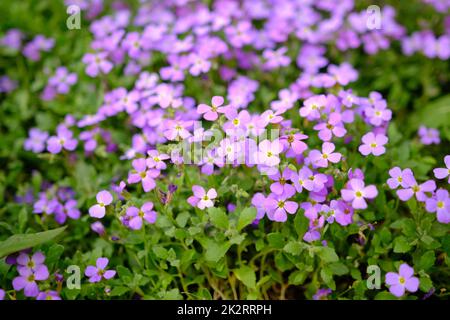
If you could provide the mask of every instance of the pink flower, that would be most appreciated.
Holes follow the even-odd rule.
[[[129,227],[134,230],[141,230],[144,220],[151,224],[155,222],[157,217],[157,213],[153,209],[153,202],[145,202],[140,209],[136,207],[132,206],[127,208],[126,213],[128,224]]]
[[[434,174],[437,179],[443,179],[448,178],[446,177],[450,175],[450,155],[446,155],[444,159],[444,162],[446,166],[446,168],[436,168],[433,170]],[[450,182],[450,176],[448,182],[449,184]]]
[[[137,183],[141,181],[144,192],[148,192],[156,187],[156,183],[154,179],[158,177],[160,173],[160,171],[156,169],[151,169],[147,170],[147,163],[145,158],[140,158],[132,161],[132,165],[134,169],[129,173],[128,178],[128,183],[133,184]]]
[[[259,149],[258,155],[259,164],[263,164],[268,166],[271,167],[278,165],[280,162],[279,154],[282,152],[283,147],[279,140],[277,139],[272,142],[268,140],[265,140],[260,143],[258,147]]]
[[[106,206],[112,203],[113,199],[112,195],[111,195],[108,191],[104,190],[99,192],[96,196],[97,204],[89,208],[89,215],[92,217],[98,218],[102,218],[104,217],[106,212],[105,207]]]
[[[192,206],[196,206],[200,209],[203,210],[206,208],[213,207],[214,205],[214,200],[217,196],[217,191],[213,188],[209,189],[207,193],[204,188],[200,186],[196,185],[195,184],[192,188],[192,190],[194,195],[188,198],[188,203],[192,205]]]
[[[163,170],[167,168],[167,164],[163,161],[166,160],[170,158],[167,154],[161,154],[156,150],[151,150],[147,152],[147,153],[149,157],[146,161],[148,168],[155,168],[159,170]]]
[[[89,278],[89,282],[94,283],[101,281],[103,277],[103,279],[110,279],[114,277],[116,273],[116,271],[112,270],[105,270],[109,262],[108,258],[103,257],[99,257],[96,262],[96,266],[88,266],[85,271],[85,275]]]
[[[317,150],[312,150],[309,154],[308,156],[312,164],[317,167],[328,167],[328,162],[337,163],[341,160],[342,155],[340,153],[334,152],[332,152],[336,149],[334,144],[329,142],[324,142],[322,146],[322,152],[321,152]]]
[[[419,283],[419,279],[413,276],[414,274],[414,269],[404,262],[399,269],[399,273],[389,272],[386,275],[386,284],[390,286],[389,291],[398,298],[404,295],[405,291],[414,292],[418,291]]]
[[[224,102],[224,98],[220,96],[214,96],[211,101],[211,106],[204,104],[199,104],[197,108],[197,113],[202,114],[203,114],[204,119],[208,120],[209,121],[215,121],[218,117],[218,113],[224,113],[226,109],[226,107],[220,107],[222,106]]]
[[[341,194],[343,199],[348,202],[352,202],[352,207],[356,209],[367,209],[367,204],[365,199],[373,199],[378,195],[378,191],[374,185],[365,186],[364,181],[359,179],[351,179],[346,187],[350,186],[350,189],[345,189],[341,190]]]
[[[373,132],[369,132],[362,137],[362,140],[363,144],[359,146],[359,152],[365,156],[366,156],[372,153],[374,156],[378,156],[384,154],[386,150],[384,146],[388,141],[388,139],[385,135],[381,134],[376,134],[376,136]]]

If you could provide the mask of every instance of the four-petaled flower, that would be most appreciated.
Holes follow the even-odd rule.
[[[220,96],[213,96],[213,97],[211,101],[211,106],[204,104],[199,104],[197,108],[197,113],[202,114],[203,114],[204,119],[208,120],[209,121],[215,121],[218,117],[218,113],[224,113],[226,109],[226,107],[220,107],[222,106],[224,102],[224,98]]]
[[[144,220],[151,224],[152,224],[156,221],[157,213],[153,209],[153,202],[145,202],[140,209],[134,206],[128,207],[126,211],[128,225],[131,229],[136,230],[141,230],[142,226]]]
[[[436,168],[433,170],[434,174],[437,179],[444,179],[448,176],[450,175],[450,155],[446,155],[444,158],[444,162],[446,166],[446,168]],[[450,177],[449,177],[448,181],[449,184],[450,182]]]
[[[374,156],[378,156],[384,154],[386,150],[387,149],[383,146],[388,142],[388,138],[385,135],[381,134],[376,134],[376,136],[373,132],[369,132],[362,137],[362,140],[363,144],[359,146],[358,151],[359,149],[360,153],[366,156],[372,153]]]
[[[371,199],[375,198],[378,194],[377,188],[373,185],[365,186],[364,181],[360,179],[351,179],[348,184],[349,189],[342,189],[341,192],[342,197],[346,202],[351,202],[353,209],[367,209],[367,204],[365,199]]]
[[[213,207],[214,205],[214,200],[217,196],[217,191],[213,188],[209,189],[207,193],[204,188],[200,186],[196,185],[195,184],[192,188],[192,190],[194,195],[188,198],[188,203],[192,205],[197,207],[202,210],[206,208]]]
[[[413,276],[414,274],[414,269],[404,262],[399,269],[399,273],[389,272],[386,275],[386,284],[390,286],[389,289],[390,292],[397,297],[400,297],[404,295],[405,291],[414,292],[418,291],[419,283],[419,279]]]
[[[335,145],[332,143],[328,142],[324,142],[322,146],[322,153],[318,150],[312,150],[309,154],[308,156],[312,164],[317,167],[326,167],[328,166],[328,162],[337,163],[341,160],[342,155],[341,154],[337,152],[333,152],[335,149]]]
[[[94,283],[98,282],[102,280],[102,278],[107,280],[113,278],[117,272],[113,270],[105,270],[109,262],[109,261],[106,257],[101,257],[96,260],[96,266],[91,266],[93,265],[88,266],[85,270],[85,275],[89,278],[89,282]]]

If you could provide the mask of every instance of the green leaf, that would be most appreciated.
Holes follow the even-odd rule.
[[[396,253],[405,253],[411,250],[411,246],[408,242],[405,237],[401,236],[399,237],[397,237],[394,241],[394,247],[393,251]]]
[[[450,123],[450,95],[446,95],[422,107],[417,111],[410,117],[410,124],[406,127],[411,130],[415,130],[421,125],[430,126],[428,127],[438,128],[447,124]]]
[[[434,251],[428,251],[420,257],[419,262],[417,266],[419,269],[427,270],[433,266],[435,261],[435,255]]]
[[[389,292],[383,291],[384,292],[379,292],[374,298],[374,300],[397,300],[397,298]]]
[[[28,220],[28,213],[26,208],[24,206],[20,211],[18,215],[18,219],[19,233],[23,233],[25,230],[26,225]]]
[[[294,241],[291,241],[285,245],[283,249],[284,251],[293,255],[300,255],[303,250],[303,249],[302,245],[298,242]]]
[[[330,247],[316,247],[316,251],[319,257],[325,262],[335,262],[339,260],[339,258],[334,249]]]
[[[219,208],[212,207],[208,209],[208,211],[212,224],[217,227],[223,229],[228,229],[229,225],[228,217],[226,213],[221,209]]]
[[[335,290],[336,288],[335,282],[334,282],[333,278],[333,274],[329,268],[326,267],[321,270],[320,275],[323,281],[327,284],[330,289]]]
[[[420,290],[424,292],[427,292],[433,288],[433,284],[430,278],[428,277],[420,277]]]
[[[4,241],[0,243],[0,258],[1,258],[10,254],[16,252],[42,244],[53,239],[63,232],[67,226],[47,231],[31,234],[17,234],[10,237]]]
[[[222,243],[220,244],[214,241],[215,240],[208,239],[206,244],[206,248],[205,259],[208,261],[214,262],[218,262],[221,258],[225,256],[226,253],[230,247],[230,245],[228,242]]]
[[[234,269],[234,273],[239,280],[247,287],[253,289],[257,288],[256,287],[256,276],[254,271],[251,267],[245,266],[243,266],[238,269]]]
[[[254,207],[250,207],[245,209],[240,213],[240,215],[238,220],[237,229],[238,231],[242,230],[245,227],[254,221],[256,217],[257,212],[255,208]]]
[[[57,262],[61,256],[64,251],[64,246],[63,246],[59,244],[53,244],[49,249],[47,253],[46,260],[46,264],[51,264]]]
[[[122,286],[117,286],[119,287],[114,287],[111,291],[109,295],[113,297],[117,296],[121,296],[128,292],[130,289],[126,287]]]
[[[274,248],[281,249],[285,244],[284,238],[281,233],[271,233],[267,235],[267,238],[270,246]]]
[[[116,269],[120,279],[121,279],[127,282],[131,281],[132,277],[132,275],[131,271],[127,268],[121,265],[118,265]]]
[[[330,263],[328,266],[333,274],[340,276],[348,273],[349,271],[348,267],[342,263],[340,262],[333,262],[335,263]]]

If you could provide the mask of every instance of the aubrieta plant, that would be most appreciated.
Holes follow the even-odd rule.
[[[448,92],[450,81],[450,4],[447,0],[384,1],[379,4],[363,0],[314,1],[292,0],[269,0],[161,1],[51,0],[1,2],[0,47],[0,258],[0,300],[32,299],[43,300],[78,299],[428,299],[447,299],[449,293],[450,215],[450,96]],[[74,25],[65,8],[73,4],[79,8],[79,25]]]

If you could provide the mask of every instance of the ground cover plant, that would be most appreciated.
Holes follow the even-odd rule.
[[[30,1],[1,1],[0,10],[0,300],[52,299],[447,299],[449,286],[450,158],[450,2],[446,0],[383,1],[323,0],[110,1],[102,0]]]

